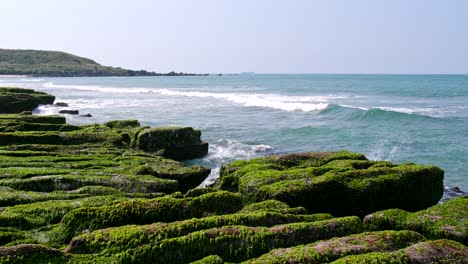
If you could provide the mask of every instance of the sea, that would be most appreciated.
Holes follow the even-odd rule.
[[[202,130],[202,139],[210,143],[209,154],[205,158],[186,162],[190,164],[201,164],[212,168],[212,173],[202,185],[210,184],[218,177],[220,166],[238,159],[247,159],[267,155],[299,152],[348,150],[362,153],[372,160],[385,160],[397,163],[412,162],[440,166],[445,172],[446,196],[456,195],[468,190],[468,75],[355,75],[226,74],[205,76],[162,77],[24,78],[0,78],[0,86],[9,86],[30,88],[56,95],[56,101],[68,103],[70,109],[80,110],[80,114],[90,113],[92,117],[66,115],[69,123],[76,124],[100,123],[111,120],[124,119],[137,119],[145,126],[189,126]],[[33,112],[39,114],[55,114],[63,108],[41,106]]]

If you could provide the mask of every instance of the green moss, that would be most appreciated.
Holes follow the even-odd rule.
[[[450,200],[445,203],[436,205],[425,210],[411,213],[401,210],[392,209],[374,213],[365,217],[365,222],[366,228],[370,230],[393,229],[399,230],[404,229],[414,230],[424,235],[429,238],[434,239],[445,238],[461,242],[468,246],[468,220],[467,216],[468,208],[468,197],[459,197],[454,199]]]
[[[405,248],[426,239],[416,232],[408,231],[381,231],[379,232],[372,232],[364,233],[321,241],[315,243],[288,248],[275,249],[264,255],[258,258],[247,261],[245,263],[267,263],[271,264],[290,263],[327,263],[349,255],[357,255],[372,252],[389,252]]]
[[[52,200],[27,204],[11,206],[6,208],[0,212],[0,226],[5,227],[14,227],[24,229],[30,229],[48,225],[60,222],[63,216],[70,211],[82,207],[87,207],[107,205],[119,201],[125,200],[125,198],[121,196],[96,196],[94,197],[89,197],[80,199],[68,200]]]
[[[311,153],[293,154],[259,158],[248,161],[238,161],[223,167],[217,186],[222,189],[238,191],[244,195],[249,202],[256,202],[273,199],[285,202],[291,206],[303,206],[310,212],[326,212],[336,215],[356,215],[363,216],[373,211],[390,208],[400,208],[413,211],[423,209],[437,203],[443,192],[443,171],[435,166],[427,166],[411,164],[394,165],[387,162],[368,161],[362,154],[346,152],[332,153]]]
[[[407,248],[392,252],[384,252],[386,253],[378,252],[345,257],[333,262],[334,264],[349,263],[394,263],[398,264],[423,263],[436,263],[459,264],[463,264],[468,262],[468,248],[459,243],[448,240],[437,240],[433,241],[421,242]]]
[[[284,224],[296,222],[310,222],[331,219],[331,215],[324,214],[308,215],[301,215],[285,214],[277,212],[263,212],[243,213],[197,218],[169,223],[157,223],[149,225],[138,225],[124,226],[99,230],[89,233],[82,234],[77,237],[73,238],[66,251],[74,253],[94,253],[105,252],[105,254],[115,254],[144,244],[160,242],[165,239],[188,235],[189,233],[212,228],[233,225],[260,226],[271,226],[279,224]]]
[[[23,240],[27,238],[27,236],[25,233],[14,228],[1,228],[0,231],[0,246],[4,246],[5,245],[13,242],[19,240]]]
[[[108,127],[111,128],[120,129],[127,128],[140,127],[140,124],[138,120],[114,120],[104,123],[103,125]]]
[[[189,159],[200,158],[206,155],[208,151],[208,145],[206,142],[202,142],[200,138],[201,132],[190,127],[166,127],[162,128],[145,129],[139,132],[137,136],[136,144],[139,149],[149,152],[155,152],[160,153],[165,157],[177,160],[185,160]]]
[[[52,104],[56,98],[54,96],[41,92],[37,92],[33,90],[28,89],[14,88],[4,87],[0,87],[0,113],[4,113],[8,114],[13,113],[20,113],[24,111],[31,111],[38,107],[41,104]]]
[[[242,199],[240,195],[227,192],[217,192],[203,195],[193,198],[180,198],[164,197],[147,200],[135,200],[117,203],[111,206],[94,207],[88,207],[74,210],[64,216],[62,223],[63,232],[71,236],[79,233],[83,230],[91,231],[102,228],[130,224],[147,224],[155,222],[168,222],[195,217],[200,217],[215,214],[219,214],[232,213],[238,211],[242,206]]]
[[[191,262],[191,264],[223,264],[224,262],[222,258],[216,255],[211,255],[197,261]]]
[[[180,237],[163,240],[161,243],[157,243],[144,245],[128,252],[122,256],[122,263],[133,263],[135,259],[140,263],[184,263],[194,261],[210,255],[219,255],[224,261],[231,262],[238,262],[261,255],[274,248],[302,244],[333,237],[347,235],[362,231],[362,225],[360,221],[357,217],[347,217],[308,223],[296,223],[270,227],[271,228],[261,227],[229,226],[190,233],[189,235]]]
[[[50,115],[46,116],[42,115],[27,115],[13,114],[9,114],[7,115],[0,115],[0,124],[5,123],[22,123],[45,124],[49,124],[62,125],[66,124],[66,118],[62,116],[56,115]],[[1,87],[0,90],[2,89]]]
[[[118,258],[112,256],[110,257],[105,257],[97,255],[84,255],[75,254],[71,255],[66,255],[66,260],[61,263],[72,264],[118,264],[120,263],[118,259]]]
[[[305,214],[306,210],[302,207],[290,208],[288,204],[275,200],[266,200],[266,201],[255,203],[248,205],[239,212],[246,213],[260,211],[271,211],[292,214]]]
[[[66,259],[62,252],[52,248],[45,247],[41,245],[27,244],[8,247],[0,247],[0,263],[22,263],[26,264],[47,263],[64,263]]]

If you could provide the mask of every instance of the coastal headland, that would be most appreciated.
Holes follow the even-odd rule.
[[[0,232],[0,263],[321,263],[468,263],[468,197],[461,196],[442,203],[444,170],[435,166],[410,163],[396,164],[386,161],[371,161],[361,154],[347,151],[294,153],[237,161],[223,166],[216,182],[208,188],[197,188],[210,174],[210,168],[196,165],[188,166],[182,161],[204,157],[208,152],[208,142],[203,142],[201,131],[190,127],[144,127],[136,120],[117,120],[99,124],[80,126],[67,124],[64,115],[43,116],[31,114],[38,105],[55,103],[54,95],[19,88],[0,88]]]
[[[200,74],[177,72],[172,71],[167,73],[159,73],[142,70],[130,70],[117,67],[104,66],[90,59],[77,56],[67,53],[58,51],[26,50],[0,49],[0,77],[24,77],[28,76],[41,77],[92,77],[115,76],[204,76],[208,74]]]

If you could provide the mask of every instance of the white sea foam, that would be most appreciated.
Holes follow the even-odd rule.
[[[215,165],[216,167],[212,169],[211,173],[208,177],[200,186],[206,186],[212,184],[219,176],[220,166],[239,159],[249,159],[258,156],[264,155],[273,151],[273,147],[266,145],[261,144],[257,145],[252,145],[246,144],[233,140],[226,139],[222,139],[210,144],[209,154],[202,160],[208,164]]]
[[[33,110],[34,115],[35,114],[44,115],[54,115],[58,113],[58,108],[54,106],[50,105],[38,105],[40,106]]]
[[[373,109],[377,109],[385,111],[397,112],[401,113],[410,114],[415,114],[434,117],[438,116],[438,115],[435,109],[429,108],[411,108],[395,107],[379,106],[371,107],[351,106],[353,105],[340,104],[339,106],[348,108],[364,110],[364,111],[368,111]]]
[[[322,110],[326,108],[330,100],[335,99],[348,98],[345,96],[327,95],[321,96],[289,96],[276,94],[244,93],[217,93],[194,91],[184,91],[168,89],[146,88],[123,88],[92,86],[66,85],[56,85],[52,83],[45,83],[42,87],[51,88],[64,88],[68,89],[96,91],[105,93],[122,94],[130,94],[151,93],[169,96],[178,96],[189,97],[210,98],[224,100],[249,107],[261,107],[277,109],[287,111],[305,111],[305,112]]]
[[[428,108],[411,108],[393,107],[374,107],[385,111],[390,111],[403,113],[412,114],[416,114],[414,113],[421,114],[426,113],[428,114],[434,111],[434,109]]]
[[[20,81],[25,82],[41,82],[45,80],[43,79],[36,79],[32,78],[28,79],[26,78],[22,78],[24,79],[20,79]]]

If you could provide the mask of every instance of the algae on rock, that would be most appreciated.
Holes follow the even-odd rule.
[[[462,243],[468,246],[468,197],[457,197],[442,204],[438,204],[425,210],[412,213],[399,209],[392,209],[376,212],[365,217],[364,221],[367,229],[374,230],[390,229],[403,230],[413,230],[419,232],[428,238],[435,239],[439,239],[444,238],[454,240]]]
[[[444,172],[438,167],[425,165],[405,164],[398,165],[383,161],[369,161],[361,154],[342,151],[341,152],[292,154],[258,158],[247,161],[236,161],[221,168],[220,178],[215,186],[223,189],[241,192],[249,201],[261,201],[269,199],[274,199],[285,202],[292,206],[301,206],[306,208],[308,212],[324,212],[339,216],[350,215],[357,215],[362,216],[378,210],[390,208],[399,208],[415,211],[423,209],[435,204],[439,201],[443,193],[443,178]]]

